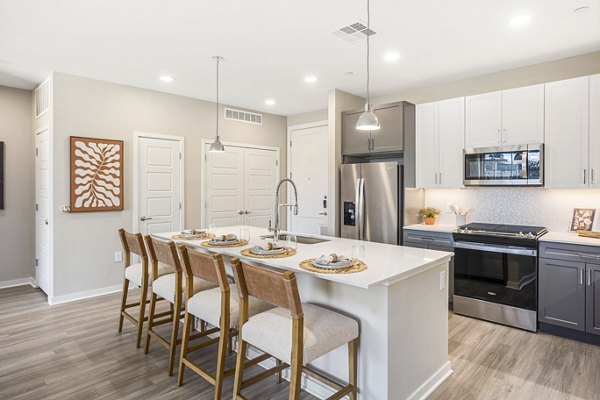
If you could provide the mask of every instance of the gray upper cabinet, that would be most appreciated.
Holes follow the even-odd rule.
[[[585,269],[585,263],[560,260],[539,259],[539,305],[538,320],[541,322],[564,327],[580,331],[585,331],[585,288],[583,280]]]
[[[586,331],[600,336],[600,264],[586,264],[587,275],[586,288]]]
[[[364,109],[350,111],[342,113],[342,155],[367,155],[375,153],[389,153],[402,152],[407,149],[405,141],[414,142],[415,108],[413,104],[405,102],[398,102],[374,107],[374,110],[380,122],[381,130],[369,132],[356,130],[356,124]]]

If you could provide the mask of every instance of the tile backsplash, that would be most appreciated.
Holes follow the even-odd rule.
[[[472,206],[472,210],[467,217],[467,222],[501,223],[545,226],[552,231],[568,231],[574,208],[592,208],[596,209],[595,221],[592,229],[600,232],[600,190],[559,190],[525,187],[479,187],[471,188],[446,190],[438,189],[429,189],[425,191],[425,206],[438,208],[443,212],[438,219],[439,224],[455,224],[455,215],[449,211],[449,205],[453,204],[465,209]]]

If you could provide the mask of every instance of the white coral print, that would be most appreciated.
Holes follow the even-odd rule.
[[[75,159],[75,187],[74,194],[76,195],[75,208],[93,208],[116,207],[120,206],[120,145],[103,143],[76,141]]]

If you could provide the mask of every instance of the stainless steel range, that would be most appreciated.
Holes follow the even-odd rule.
[[[453,233],[455,244],[454,287],[454,312],[461,314],[504,324],[532,331],[537,331],[537,265],[538,239],[548,231],[545,227],[472,223],[460,227]]]

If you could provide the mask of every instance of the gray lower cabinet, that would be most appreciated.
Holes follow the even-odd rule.
[[[560,260],[539,259],[539,293],[538,320],[541,322],[564,327],[581,331],[585,331],[585,310],[586,306],[585,287],[582,279],[585,269],[585,263]]]
[[[403,246],[412,247],[449,252],[454,253],[454,245],[452,233],[434,232],[404,229],[403,236]],[[449,264],[449,270],[447,279],[448,285],[449,302],[453,303],[454,279],[454,257],[452,257]]]
[[[576,245],[557,243],[540,243],[539,273],[539,297],[538,318],[539,322],[571,329],[577,331],[600,335],[600,247]]]

